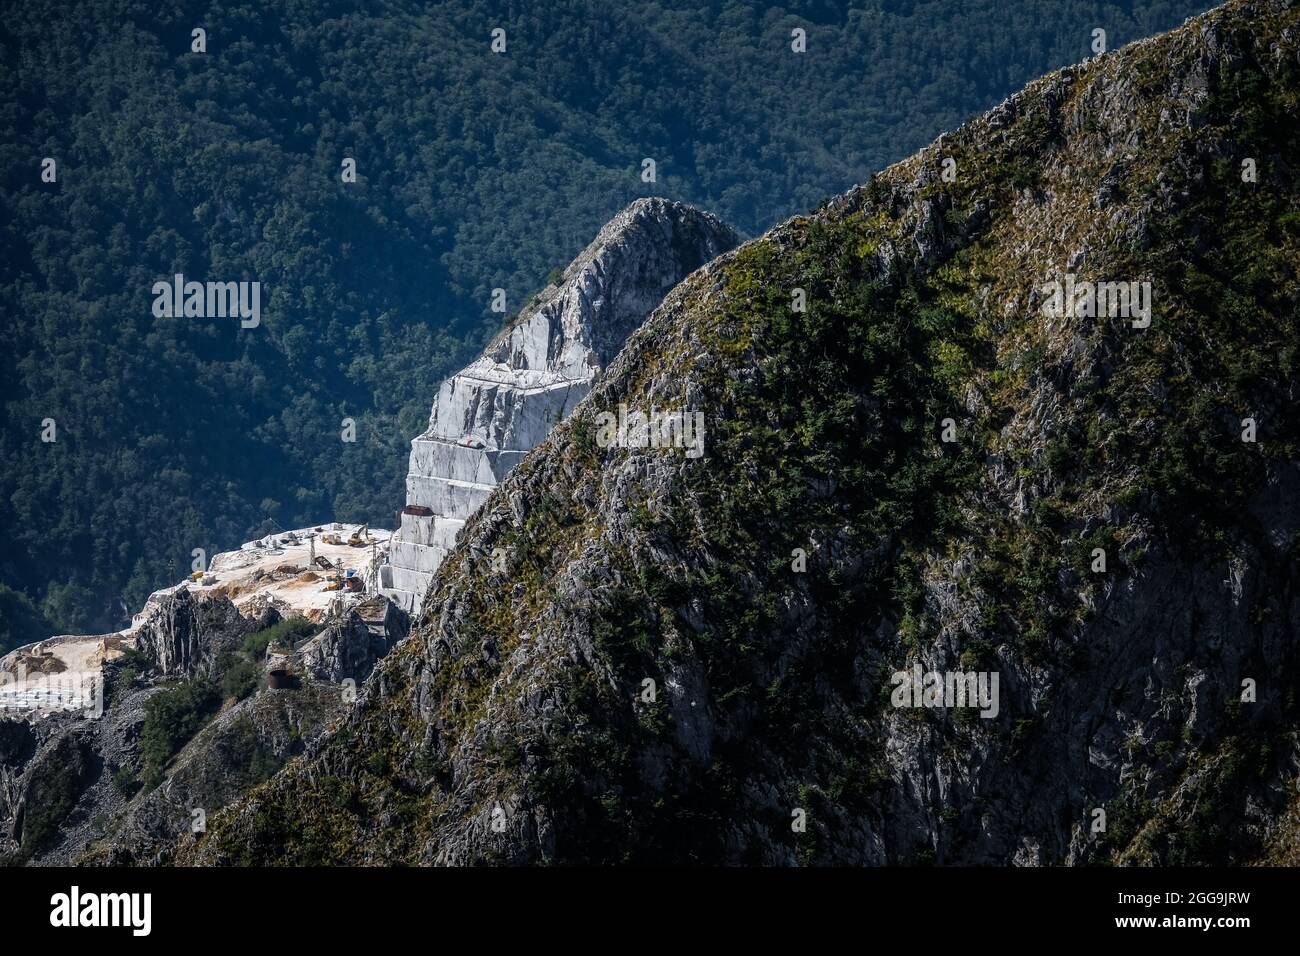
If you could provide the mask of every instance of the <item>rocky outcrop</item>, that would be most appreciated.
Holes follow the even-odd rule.
[[[137,677],[138,660],[128,665],[119,660],[104,665],[106,699],[101,714],[91,720],[79,713],[62,712],[0,720],[0,863],[67,864],[93,840],[102,835],[104,826],[124,810],[129,799],[113,778],[119,768],[139,767],[139,736],[145,713],[145,704],[160,689]]]
[[[27,774],[21,797],[14,809],[14,824],[11,835],[23,854],[30,855],[41,851],[61,838],[61,826],[98,770],[97,761],[83,734],[71,733],[59,737],[36,755],[31,772]]]
[[[21,675],[20,681],[0,681],[7,693],[0,701],[0,863],[49,864],[159,862],[201,819],[276,773],[292,757],[318,738],[348,710],[377,662],[408,634],[409,617],[382,595],[327,589],[322,578],[371,559],[367,551],[339,541],[314,541],[309,534],[351,532],[356,526],[331,525],[281,533],[216,556],[203,578],[153,593],[126,632],[94,636],[59,636],[13,651],[0,660],[0,676]],[[278,661],[290,676],[283,688],[271,688],[268,676]],[[384,532],[373,530],[369,539],[379,548]],[[255,642],[248,637],[275,628]]]
[[[37,738],[32,729],[25,721],[0,721],[0,821],[7,822],[7,832],[0,834],[10,845],[16,845],[21,838],[21,815],[18,811],[23,799],[23,783],[22,771],[36,752]]]
[[[293,671],[301,677],[287,690],[258,689],[265,662],[241,646],[250,634],[281,621],[279,610],[264,602],[250,602],[244,618],[224,595],[196,596],[183,589],[155,594],[137,622],[141,649],[105,663],[97,697],[102,706],[92,713],[48,708],[0,720],[0,862],[40,864],[120,864],[162,861],[202,819],[270,777],[341,718],[355,701],[355,685],[365,681],[376,663],[406,634],[407,616],[380,595],[337,607],[323,630],[297,649]],[[179,692],[203,686],[213,698],[196,734],[166,764],[147,768],[141,744],[150,700],[163,691]],[[249,686],[226,680],[242,668]]]
[[[336,683],[351,680],[359,684],[367,678],[376,664],[392,647],[406,636],[407,619],[405,614],[385,598],[379,597],[347,610],[344,615],[327,620],[322,631],[296,651],[302,670],[315,679]]]
[[[238,647],[244,637],[256,629],[256,622],[244,617],[229,599],[223,596],[194,597],[186,587],[157,597],[146,610],[147,615],[136,631],[136,649],[147,657],[163,677],[190,676],[207,673],[220,654]]]
[[[405,610],[417,611],[432,574],[454,545],[458,532],[507,473],[579,404],[595,380],[667,292],[690,273],[736,244],[735,234],[713,216],[685,205],[656,198],[636,201],[614,218],[564,273],[558,284],[548,287],[472,364],[442,384],[426,431],[412,442],[405,509],[391,547],[389,564],[381,569],[382,592]]]
[[[79,864],[124,865],[164,861],[177,845],[205,826],[207,817],[276,773],[292,757],[320,738],[350,707],[350,698],[336,685],[308,681],[296,691],[261,691],[225,710],[199,732],[177,757],[159,787],[136,795],[102,823],[103,832],[93,833],[86,842],[75,841],[73,861]]]

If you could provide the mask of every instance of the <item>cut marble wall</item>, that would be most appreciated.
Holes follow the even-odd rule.
[[[471,364],[441,385],[426,431],[412,441],[406,485],[407,502],[380,577],[381,592],[409,612],[418,612],[432,575],[454,545],[459,530],[507,473],[575,408],[630,336],[673,287],[697,268],[736,245],[737,236],[717,218],[684,204],[653,198],[634,202],[603,228],[594,242],[565,270],[559,285],[550,287]]]

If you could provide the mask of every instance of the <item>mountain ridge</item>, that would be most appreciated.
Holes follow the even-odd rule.
[[[1046,0],[1006,17],[1003,0],[854,5],[834,0],[815,15],[758,11],[740,0],[622,8],[617,18],[593,0],[538,11],[479,0],[354,2],[257,10],[231,0],[207,0],[199,10],[138,10],[117,0],[78,0],[54,10],[43,0],[10,4],[0,69],[12,94],[2,149],[6,252],[0,263],[0,307],[11,320],[0,376],[13,385],[0,418],[0,521],[18,546],[0,557],[0,652],[50,636],[121,628],[151,592],[186,574],[194,547],[213,550],[325,517],[387,526],[401,487],[410,441],[428,415],[428,390],[467,362],[498,329],[491,292],[504,288],[512,311],[628,201],[651,191],[700,204],[750,235],[846,186],[1044,70],[1086,53],[1090,28],[1105,27],[1112,44],[1168,26],[1209,0]],[[265,296],[259,328],[152,316],[150,286],[179,272],[204,281],[257,280]],[[789,29],[807,17],[808,54],[791,51]],[[195,18],[207,20],[207,50],[191,49]],[[490,27],[508,32],[508,50],[491,53]],[[656,183],[641,180],[642,158],[657,160]],[[79,29],[94,37],[94,50],[66,42]],[[339,441],[344,418],[356,424],[356,441]]]
[[[1285,853],[1296,766],[1297,586],[1297,432],[1285,409],[1295,390],[1300,216],[1294,174],[1297,11],[1293,3],[1234,0],[1172,32],[1049,76],[809,217],[796,217],[691,275],[649,317],[580,408],[521,463],[473,519],[438,574],[414,634],[382,664],[343,728],[180,846],[176,861],[191,863],[1161,863],[1257,862]],[[707,411],[711,444],[698,463],[673,451],[602,447],[594,416],[619,405]],[[928,671],[993,671],[1003,678],[999,717],[889,707],[889,676],[918,664]],[[1133,328],[1128,316],[1053,317],[1042,312],[1045,283],[1073,274],[1153,283],[1157,306],[1150,328]],[[503,573],[489,559],[498,546],[511,556]],[[1265,437],[1243,440],[1247,417]]]
[[[454,543],[461,526],[511,468],[574,408],[644,318],[683,277],[738,242],[735,233],[715,217],[686,204],[657,198],[637,199],[609,221],[575,260],[517,314],[472,363],[440,385],[425,431],[411,442],[406,498],[381,591],[406,611],[417,611],[432,574]]]

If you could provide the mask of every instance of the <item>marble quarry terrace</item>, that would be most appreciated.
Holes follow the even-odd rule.
[[[406,485],[407,500],[391,545],[389,563],[380,569],[380,592],[406,611],[418,612],[432,576],[454,545],[459,531],[508,472],[560,422],[569,416],[628,339],[675,284],[734,244],[735,235],[715,218],[683,204],[657,199],[642,199],[631,204],[609,223],[555,284],[495,339],[480,357],[441,385],[426,431],[412,441]]]

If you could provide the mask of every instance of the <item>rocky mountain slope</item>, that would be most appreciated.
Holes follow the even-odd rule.
[[[588,248],[504,329],[477,360],[442,384],[425,432],[412,441],[406,503],[391,551],[391,564],[382,570],[383,593],[406,611],[417,611],[434,571],[454,545],[459,530],[515,464],[577,406],[594,381],[670,289],[697,268],[736,245],[736,234],[713,216],[680,203],[655,198],[635,201],[605,226]]]
[[[391,551],[386,531],[332,524],[269,536],[214,557],[206,573],[153,594],[126,632],[88,637],[65,636],[20,649],[0,660],[0,676],[16,668],[34,677],[1,685],[0,742],[0,859],[16,862],[144,862],[158,860],[192,824],[262,782],[344,715],[376,663],[406,634],[409,619],[401,607],[419,603],[411,582],[441,560],[442,548],[427,543],[431,530],[447,548],[497,480],[575,406],[626,339],[674,284],[737,240],[733,232],[713,217],[678,203],[651,198],[634,203],[612,220],[560,278],[511,322],[479,360],[444,384],[427,433],[413,442],[411,490],[392,564],[380,563]],[[369,596],[342,588],[344,572],[371,590]],[[287,686],[265,686],[276,670],[294,676]],[[373,594],[381,576],[407,586]],[[161,750],[159,738],[175,737]]]
[[[240,550],[214,555],[206,573],[154,593],[126,631],[96,636],[61,636],[19,649],[0,660],[0,862],[50,864],[96,859],[124,862],[155,859],[208,813],[238,798],[269,777],[345,714],[377,662],[408,633],[409,617],[381,596],[340,588],[346,565],[373,561],[367,548],[313,541],[292,531],[245,544]],[[277,670],[288,678],[270,686]]]
[[[1300,10],[1283,0],[1235,0],[1173,32],[1050,75],[871,182],[713,262],[673,290],[571,417],[499,484],[437,572],[414,634],[383,661],[346,723],[167,857],[186,863],[1237,863],[1295,858],[1300,519],[1296,400],[1300,247],[1299,152]],[[600,416],[619,407],[704,413],[706,454],[611,441]],[[893,674],[920,669],[999,677],[996,715],[955,706],[897,707]],[[1078,283],[1150,283],[1149,324],[1138,296],[1117,316],[1050,308],[1053,288]]]

